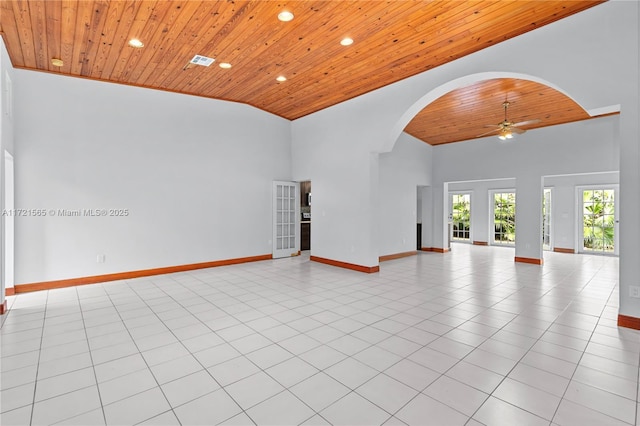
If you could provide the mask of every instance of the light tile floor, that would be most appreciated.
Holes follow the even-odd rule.
[[[640,332],[616,327],[618,258],[546,253],[544,267],[513,263],[514,249],[456,245],[450,254],[425,253],[381,264],[381,273],[369,275],[310,262],[307,256],[18,295],[8,299],[10,311],[1,320],[1,425],[55,424],[96,425],[212,425],[217,424],[240,425],[380,425],[620,425],[637,423]]]

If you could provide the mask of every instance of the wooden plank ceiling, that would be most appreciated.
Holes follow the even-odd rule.
[[[1,0],[0,29],[14,67],[39,70],[246,103],[292,120],[435,67],[594,6],[602,1],[404,1],[295,1],[95,0]],[[216,59],[211,67],[185,66],[196,53]],[[291,11],[296,18],[289,22],[280,22],[276,16],[283,10]],[[127,45],[131,37],[140,39],[145,47],[137,49]],[[491,123],[500,112],[500,102],[496,102],[492,116],[482,120]],[[355,40],[349,47],[339,44],[345,36]],[[51,63],[52,58],[62,59],[65,65],[58,67]],[[230,62],[231,69],[223,69],[215,64]],[[275,81],[279,74],[288,78],[285,82]]]
[[[488,125],[497,125],[505,119],[503,103],[509,101],[508,113],[508,121],[515,123],[533,120],[541,120],[535,123],[519,127],[523,130],[527,130],[592,118],[585,110],[568,96],[548,86],[532,81],[516,79],[493,79],[479,82],[475,84],[449,92],[428,105],[406,126],[405,132],[432,145],[469,140],[490,135],[480,135],[492,130]]]

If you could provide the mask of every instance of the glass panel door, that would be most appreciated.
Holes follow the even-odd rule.
[[[298,184],[294,182],[273,182],[273,203],[274,209],[273,216],[274,220],[273,231],[273,258],[285,257],[298,254],[300,241],[298,233],[299,226],[298,217],[299,219]]]
[[[609,254],[617,254],[617,247],[616,243],[617,237],[616,227],[617,223],[617,217],[615,205],[616,193],[616,188],[611,187],[609,188],[590,188],[581,190],[582,218],[582,252],[588,253]]]
[[[494,227],[493,240],[493,244],[500,245],[515,245],[515,210],[516,196],[515,192],[493,192],[493,223]]]
[[[463,242],[470,242],[470,213],[471,193],[460,193],[458,194],[451,194],[450,201],[451,199],[452,225],[452,241]]]

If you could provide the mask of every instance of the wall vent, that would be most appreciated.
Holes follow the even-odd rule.
[[[214,61],[214,59],[200,55],[195,55],[190,62],[190,63],[198,65],[207,66],[207,67],[211,65]]]

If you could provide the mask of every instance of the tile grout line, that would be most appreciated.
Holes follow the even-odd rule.
[[[48,289],[45,303],[43,318],[42,331],[40,339],[40,343],[38,356],[38,360],[36,369],[35,382],[33,394],[33,402],[31,406],[31,412],[29,422],[30,425],[33,424],[33,418],[35,410],[36,400],[36,396],[38,385],[38,377],[40,365],[40,360],[42,353],[42,343],[44,339],[44,335],[46,319],[46,315],[48,308],[48,301],[50,294]]]
[[[82,302],[76,286],[76,295],[78,299],[78,303],[83,324],[83,329],[85,334],[88,350],[89,355],[91,362],[91,366],[93,374],[95,380],[95,384],[100,404],[100,409],[102,413],[102,418],[107,426],[107,421],[104,406],[100,389],[99,383],[95,369],[95,365],[87,331]]]

